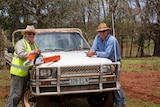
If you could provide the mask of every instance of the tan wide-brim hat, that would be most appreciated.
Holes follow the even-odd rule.
[[[98,32],[102,31],[111,30],[111,28],[107,27],[108,26],[104,23],[100,23],[97,29],[95,30]]]
[[[37,34],[37,32],[34,26],[32,25],[27,25],[26,29],[21,32],[22,36],[23,35],[27,32],[31,32]]]

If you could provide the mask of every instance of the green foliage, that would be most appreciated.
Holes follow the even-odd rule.
[[[34,23],[37,29],[38,28],[48,28],[67,27],[76,27],[80,28],[85,31],[84,32],[85,36],[90,31],[90,27],[94,29],[94,33],[91,28],[91,30],[94,34],[95,30],[95,25],[97,28],[97,23],[96,18],[92,18],[92,16],[87,16],[87,14],[90,14],[96,16],[94,17],[98,17],[96,12],[92,12],[94,8],[98,8],[95,4],[99,1],[95,0],[91,2],[89,1],[78,1],[78,2],[74,0],[49,0],[33,1],[35,0],[21,1],[15,0],[13,1],[6,1],[0,2],[0,6],[2,6],[0,9],[0,18],[0,22],[3,29],[7,30],[8,33],[9,31],[9,35],[16,29],[21,28],[25,28],[27,24]],[[90,13],[87,13],[88,9]],[[11,39],[10,35],[8,39]]]
[[[122,45],[120,42],[120,46],[123,45],[123,53],[122,57],[124,58],[128,57],[126,58],[131,57],[143,57],[152,56],[153,55],[154,47],[154,42],[152,41],[145,40],[144,45],[143,43],[144,47],[143,49],[145,50],[143,50],[144,54],[144,56],[139,56],[138,53],[138,47],[139,49],[137,42],[135,41],[134,40],[131,48],[131,42],[127,41],[124,41]],[[132,51],[131,49],[132,47]],[[131,54],[130,52],[131,50]]]

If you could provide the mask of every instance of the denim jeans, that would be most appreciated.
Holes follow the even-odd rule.
[[[114,91],[114,94],[115,102],[117,106],[121,106],[126,105],[126,100],[125,102],[124,94],[122,88],[120,84],[120,82],[118,82],[119,88],[119,90]]]
[[[29,80],[29,76],[24,77],[20,77],[13,75],[11,75],[11,79],[10,94],[8,100],[5,107],[17,107],[23,95],[23,93],[24,93],[27,86],[27,81]]]

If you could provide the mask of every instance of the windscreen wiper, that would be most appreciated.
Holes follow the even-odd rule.
[[[52,48],[54,49],[50,48],[49,49],[45,49],[41,52],[49,52],[60,51],[64,51],[64,49],[62,48]]]

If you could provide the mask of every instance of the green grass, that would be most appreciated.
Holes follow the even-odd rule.
[[[5,107],[5,104],[6,100],[4,99],[0,99],[0,107]]]
[[[4,88],[10,86],[10,73],[6,70],[1,70],[0,73],[0,87]]]
[[[158,57],[144,57],[146,58],[142,57],[144,58],[130,58],[122,59],[122,71],[127,72],[143,72],[153,70],[160,70],[160,58]]]
[[[7,99],[0,99],[0,107],[5,107]],[[18,107],[22,107],[21,103],[20,105],[19,103]]]
[[[151,102],[146,102],[136,98],[131,97],[127,97],[126,99],[127,105],[127,107],[160,107],[160,105],[159,104],[155,104]]]
[[[154,95],[159,95],[160,97],[160,91],[156,90],[153,90],[152,93]]]

